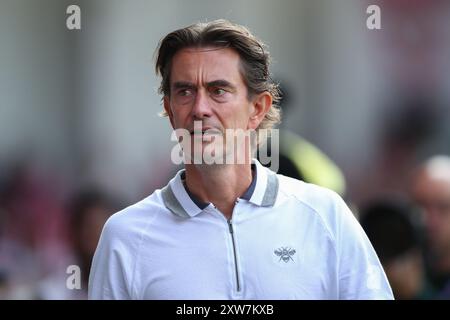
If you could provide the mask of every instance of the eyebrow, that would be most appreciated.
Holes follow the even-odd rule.
[[[219,80],[215,80],[207,83],[206,85],[208,88],[215,87],[225,87],[230,89],[234,91],[236,87],[226,80],[220,79]],[[182,81],[178,81],[173,83],[172,87],[176,90],[177,89],[196,89],[197,87],[196,85],[190,82]]]
[[[193,83],[181,81],[176,81],[178,82],[173,83],[173,89],[195,89],[196,87]]]
[[[223,87],[228,88],[234,91],[237,88],[229,82],[225,80],[219,79],[221,80],[215,80],[207,83],[207,86],[208,88],[213,87]]]

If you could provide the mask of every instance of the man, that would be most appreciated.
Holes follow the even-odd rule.
[[[105,225],[92,265],[89,296],[93,299],[392,299],[392,293],[377,256],[359,224],[340,197],[331,191],[274,173],[249,157],[248,150],[255,148],[254,139],[248,136],[241,143],[233,144],[234,138],[229,132],[246,132],[271,128],[280,118],[276,104],[278,96],[277,86],[271,82],[269,71],[269,55],[263,44],[244,27],[222,20],[200,23],[169,33],[160,43],[155,70],[162,76],[161,88],[165,111],[173,128],[178,131],[186,158],[185,170],[179,171],[169,184],[138,203],[112,216]],[[233,159],[234,163],[207,163],[205,156],[200,163],[194,158],[202,153],[195,150],[198,145],[205,150],[214,146],[215,153]],[[244,154],[244,162],[235,161]]]
[[[427,243],[426,262],[432,283],[439,291],[437,298],[450,298],[450,157],[446,156],[434,156],[423,164],[419,169],[414,177],[413,190],[413,195],[418,204],[423,208],[423,218]]]

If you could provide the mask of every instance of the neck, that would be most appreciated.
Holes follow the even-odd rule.
[[[252,181],[252,174],[250,164],[216,165],[196,165],[190,164],[186,166],[186,183],[188,190],[203,202],[211,202],[222,212],[227,219],[231,218],[233,209],[236,201],[249,187]]]

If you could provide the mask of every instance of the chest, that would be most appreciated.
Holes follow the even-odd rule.
[[[158,233],[167,233],[165,237],[160,234],[156,238],[149,237],[137,256],[135,281],[136,291],[140,298],[147,299],[321,299],[334,298],[333,294],[337,291],[335,264],[336,259],[333,244],[321,227],[310,221],[307,227],[300,225],[303,221],[294,219],[280,221],[268,219],[256,219],[231,222],[225,220],[178,226],[178,231],[160,229]]]

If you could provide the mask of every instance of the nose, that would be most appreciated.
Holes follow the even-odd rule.
[[[212,112],[209,102],[208,97],[203,90],[199,90],[196,96],[191,112],[193,118],[196,119],[200,120],[211,116]]]

